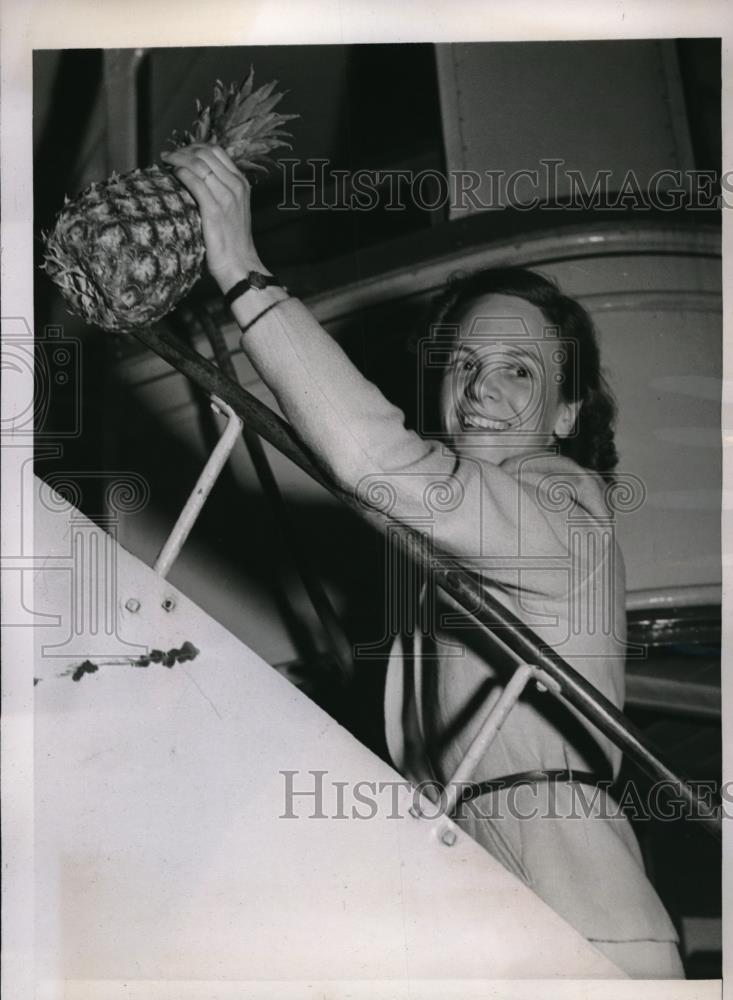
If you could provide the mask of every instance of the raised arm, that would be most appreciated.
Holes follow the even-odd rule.
[[[352,489],[365,474],[414,468],[427,460],[433,473],[452,474],[456,459],[404,426],[404,417],[358,369],[302,303],[278,287],[249,290],[230,305],[235,319],[244,332],[243,345],[252,363],[275,396],[285,416],[341,485]],[[224,294],[253,271],[268,274],[252,240],[249,185],[223,151],[216,147],[198,145],[164,156],[195,197],[201,209],[209,269]]]
[[[342,489],[380,496],[387,494],[394,498],[390,512],[398,520],[424,526],[427,514],[437,543],[456,555],[475,556],[494,555],[515,556],[521,533],[526,554],[547,555],[563,551],[563,540],[547,514],[539,509],[515,473],[472,459],[461,460],[439,442],[426,440],[404,426],[404,414],[360,373],[334,339],[325,332],[304,305],[276,286],[247,291],[231,303],[232,313],[244,332],[243,345],[252,363],[274,395],[287,419]],[[224,294],[253,271],[268,274],[256,250],[251,231],[249,185],[223,151],[216,147],[196,145],[163,156],[198,201],[201,212],[209,269]]]

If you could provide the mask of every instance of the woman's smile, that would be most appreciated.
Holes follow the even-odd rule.
[[[456,451],[492,441],[486,437],[495,434],[499,447],[498,460],[553,446],[556,434],[561,436],[572,416],[573,404],[562,400],[560,388],[564,376],[558,361],[558,340],[545,333],[546,321],[537,307],[518,297],[496,294],[477,299],[461,318],[459,336],[441,391],[441,410],[444,427]]]
[[[476,414],[465,414],[464,417],[465,426],[477,429],[494,431],[498,432],[508,430],[512,428],[518,426],[518,422],[513,422],[509,420],[498,420]]]

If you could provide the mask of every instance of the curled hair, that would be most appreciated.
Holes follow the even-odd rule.
[[[614,438],[616,404],[601,367],[600,354],[594,325],[586,310],[573,299],[563,294],[553,281],[520,266],[489,269],[451,278],[445,289],[434,303],[430,321],[431,326],[457,324],[473,301],[484,296],[498,294],[520,298],[539,308],[548,324],[559,329],[560,337],[576,343],[575,358],[569,351],[562,365],[561,393],[564,402],[580,404],[573,433],[566,438],[557,439],[559,452],[586,468],[596,472],[607,482],[613,482],[613,471],[618,461]]]

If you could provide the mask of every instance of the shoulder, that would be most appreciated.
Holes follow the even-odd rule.
[[[596,473],[563,456],[546,453],[509,459],[502,465],[503,471],[516,477],[524,513],[520,522],[546,525],[568,555],[572,549],[579,574],[577,580],[578,586],[585,586],[591,574],[605,567],[611,567],[615,592],[622,592],[625,587],[625,571],[623,557],[616,534],[612,495],[613,488]]]
[[[606,520],[610,513],[607,501],[608,486],[598,474],[581,466],[570,458],[546,452],[509,458],[500,464],[502,471],[516,479],[523,492],[548,514],[570,514]]]

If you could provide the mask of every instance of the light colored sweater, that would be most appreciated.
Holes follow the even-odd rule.
[[[623,706],[625,644],[624,569],[600,478],[567,459],[548,453],[490,462],[479,448],[473,457],[459,457],[439,441],[424,439],[404,426],[404,415],[363,376],[299,301],[284,300],[244,334],[245,351],[301,438],[342,489],[354,492],[398,523],[421,529],[443,550],[481,572],[494,595],[619,707]],[[570,816],[577,787],[563,784],[513,789],[514,816],[507,792],[493,793],[485,806],[492,820],[469,814],[460,822],[472,835],[585,936],[604,948],[604,942],[676,942],[677,934],[645,873],[636,838],[626,818],[604,818],[614,807],[601,793],[589,815]],[[429,582],[422,591],[391,593],[408,617],[417,604],[433,618],[425,633],[415,627],[396,637],[389,665],[385,704],[388,745],[396,767],[415,783],[432,776],[447,782],[459,763],[480,722],[485,701],[495,684],[504,682],[511,656],[501,665],[481,634],[446,596],[434,598]],[[622,753],[574,711],[550,694],[528,690],[509,716],[475,776],[477,781],[535,768],[591,770],[602,776],[618,773]],[[282,292],[268,289],[268,296],[234,307],[242,324]],[[681,974],[673,945],[668,965],[651,970],[660,977]],[[544,810],[566,818],[517,817]]]

